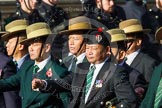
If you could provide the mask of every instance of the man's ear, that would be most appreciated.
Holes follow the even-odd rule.
[[[123,61],[126,55],[126,52],[124,50],[120,50],[122,51],[119,51],[119,61]]]
[[[24,45],[20,44],[17,46],[19,47],[19,51],[20,51],[24,49]]]
[[[142,44],[142,40],[140,39],[136,39],[136,42],[137,46],[141,46]]]
[[[45,44],[45,52],[50,52],[51,48],[51,45],[49,44]]]
[[[106,53],[107,55],[111,55],[111,50],[110,46],[107,46],[106,48],[107,52]]]

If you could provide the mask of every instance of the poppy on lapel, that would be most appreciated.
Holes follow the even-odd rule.
[[[53,77],[52,76],[52,72],[51,68],[46,72],[46,76],[49,78]]]

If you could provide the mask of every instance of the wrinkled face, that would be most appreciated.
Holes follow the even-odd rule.
[[[113,10],[114,4],[114,0],[98,0],[98,2],[97,2],[101,8],[103,8],[104,11],[108,13],[111,13]]]
[[[12,56],[13,52],[15,53],[16,53],[16,49],[15,52],[14,52],[15,46],[16,48],[17,37],[12,37],[14,38],[10,38],[7,42],[6,47],[8,56]]]
[[[41,52],[39,51],[41,51],[42,43],[40,42],[31,42],[28,48],[28,49],[30,56],[31,60],[37,60],[39,57]]]
[[[86,44],[86,56],[89,62],[93,64],[98,64],[102,62],[108,57],[108,53],[110,52],[110,47],[106,47],[106,48],[99,44]]]
[[[77,54],[81,47],[81,43],[82,44],[84,39],[82,35],[78,34],[71,34],[73,35],[69,35],[68,43],[69,47],[70,54],[71,52],[73,55],[77,55]]]

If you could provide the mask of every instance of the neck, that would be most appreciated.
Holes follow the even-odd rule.
[[[26,52],[25,54],[25,50],[24,52],[21,52],[13,55],[13,58],[17,61],[18,61],[24,56],[28,53]]]
[[[43,61],[49,57],[50,55],[51,54],[47,54],[45,55],[44,55],[35,60],[36,64],[37,64]]]

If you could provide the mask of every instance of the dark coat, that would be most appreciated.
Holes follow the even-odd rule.
[[[156,67],[153,73],[152,78],[150,82],[148,90],[144,99],[142,103],[141,104],[140,108],[153,108],[154,107],[154,103],[157,89],[161,78],[162,76],[162,64],[161,64],[157,67]],[[158,108],[162,108],[162,98],[161,101],[160,100]]]
[[[134,2],[137,0],[130,0],[126,1],[126,2],[123,6],[122,4],[122,8],[123,8],[126,15],[126,19],[138,19],[142,24],[142,17],[146,12],[147,8],[142,4],[138,4],[138,2]]]
[[[37,10],[32,10],[34,11],[30,14],[27,13],[20,8],[15,14],[5,19],[5,25],[15,20],[20,19],[25,19],[29,21],[29,24],[32,24],[38,22],[46,22],[44,20]]]
[[[31,82],[33,77],[33,73],[32,73],[34,66],[34,62],[26,62],[26,65],[23,67],[21,69],[17,74],[12,76],[9,78],[5,80],[0,80],[0,91],[6,91],[18,89],[20,88],[20,94],[22,101],[22,108],[62,108],[63,106],[63,104],[60,98],[59,99],[59,94],[54,95],[48,94],[50,93],[43,94],[38,91],[33,91],[31,88]],[[64,68],[59,65],[55,62],[51,61],[49,61],[43,69],[42,71],[38,72],[38,74],[36,76],[41,79],[62,78],[65,77],[67,72],[66,68]],[[51,68],[52,77],[49,77],[46,73],[50,71]]]
[[[116,5],[115,4],[114,9],[112,13],[107,13],[100,9],[96,8],[93,8],[95,9],[91,11],[87,11],[84,15],[91,19],[93,19],[92,22],[92,24],[95,24],[92,26],[97,27],[104,27],[104,26],[109,29],[116,28],[118,27],[120,22],[126,19],[125,13],[123,9],[119,6]]]
[[[62,8],[55,5],[51,6],[52,5],[46,4],[46,3],[42,1],[38,8],[39,9],[37,9],[40,14],[44,19],[44,20],[48,25],[49,23],[49,25],[51,29],[52,30],[56,28],[57,28],[58,25],[62,23],[66,20],[68,19],[68,17],[64,10]],[[59,29],[62,30],[66,28],[61,28],[63,29]]]
[[[135,69],[131,67],[125,63],[124,64],[123,66],[127,69],[127,70],[129,73],[129,80],[134,89],[138,87],[143,87],[141,88],[145,89],[146,92],[147,87],[147,83],[143,75],[141,74],[143,73],[141,73]]]
[[[45,92],[51,92],[54,90],[58,91],[58,92],[71,90],[73,98],[69,105],[69,108],[105,108],[105,105],[106,101],[110,101],[110,100],[115,98],[116,96],[119,101],[120,101],[116,106],[117,108],[121,108],[123,104],[124,108],[134,108],[136,105],[136,97],[134,93],[134,91],[128,80],[128,76],[123,67],[119,67],[116,69],[114,68],[116,68],[112,63],[112,65],[114,69],[111,70],[110,67],[110,62],[107,61],[100,70],[95,82],[98,80],[103,81],[102,83],[102,87],[97,87],[97,84],[95,83],[90,94],[86,104],[85,103],[84,96],[85,94],[84,93],[86,78],[87,73],[89,69],[90,64],[88,63],[82,63],[78,65],[78,68],[77,73],[73,73],[64,78],[63,83],[62,80],[57,79],[53,80],[47,80],[47,91]]]
[[[156,65],[157,66],[158,65],[156,60],[153,59],[147,55],[141,52],[139,52],[139,53],[135,58],[131,64],[130,66],[135,69],[142,73],[146,81],[149,82],[151,79],[153,71]]]
[[[9,91],[11,92],[6,92],[0,93],[0,105],[1,104],[0,108],[21,108],[21,99],[19,95],[19,91]],[[16,67],[11,58],[7,57],[4,53],[0,52],[0,59],[1,57],[0,64],[0,75],[1,79],[9,78],[10,77],[16,74],[17,70],[16,72]],[[3,105],[1,103],[4,102]]]

